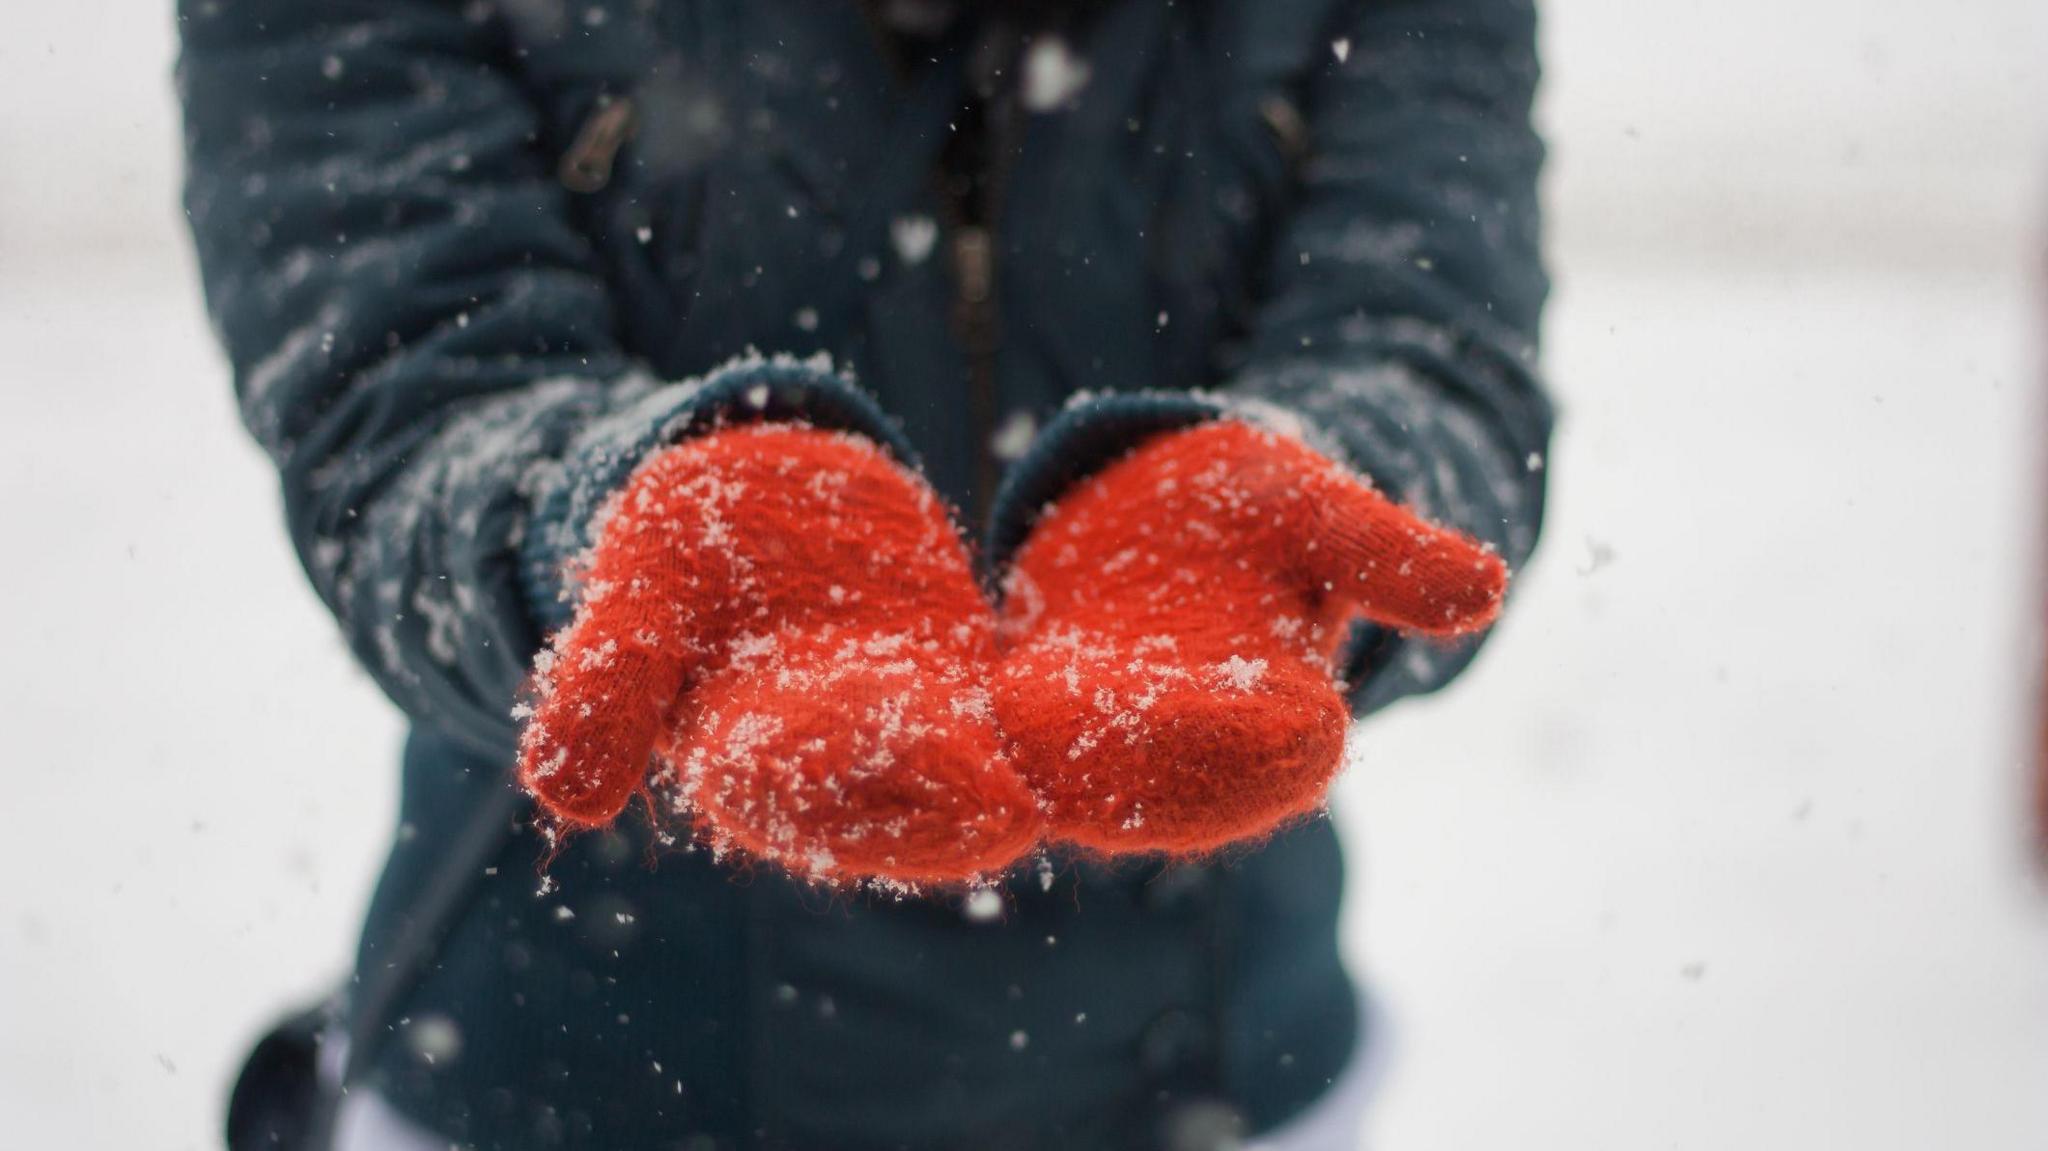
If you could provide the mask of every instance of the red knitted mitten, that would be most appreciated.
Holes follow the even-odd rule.
[[[1497,614],[1507,575],[1501,559],[1461,534],[1433,526],[1379,495],[1367,483],[1296,440],[1227,419],[1159,437],[1072,489],[1046,513],[1015,558],[999,623],[1006,651],[997,676],[997,706],[1012,761],[1043,799],[1052,838],[1096,851],[1196,853],[1265,834],[1318,806],[1340,763],[1350,714],[1330,669],[1354,616],[1434,636],[1455,636],[1485,627]]]
[[[547,810],[572,828],[608,824],[635,793],[647,793],[652,811],[689,818],[708,842],[818,878],[940,882],[968,879],[1009,865],[1035,841],[1038,820],[1033,798],[1000,754],[987,688],[994,623],[944,506],[928,486],[860,437],[771,424],[727,430],[669,448],[641,465],[612,504],[588,560],[582,606],[537,665],[538,703],[521,741],[521,780]]]

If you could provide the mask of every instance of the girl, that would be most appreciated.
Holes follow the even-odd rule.
[[[1550,414],[1533,370],[1540,303],[1530,0],[182,0],[189,217],[247,424],[278,465],[294,544],[364,665],[410,718],[399,830],[363,932],[354,981],[325,1023],[323,1088],[279,1086],[280,1032],[246,1073],[230,1123],[235,1139],[368,1147],[589,1148],[1332,1148],[1351,1144],[1371,1030],[1337,952],[1341,857],[1317,805],[1350,718],[1445,684],[1471,658],[1479,629],[1537,536]],[[947,523],[950,506],[981,545],[970,554]],[[638,794],[654,818],[613,820]]]

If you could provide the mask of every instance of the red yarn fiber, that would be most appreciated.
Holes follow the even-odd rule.
[[[1030,848],[1038,833],[1036,802],[1001,753],[988,690],[995,624],[944,506],[928,486],[859,437],[780,424],[724,430],[665,450],[642,465],[614,501],[586,564],[582,607],[539,663],[537,706],[522,739],[520,779],[547,811],[569,827],[604,826],[643,791],[659,818],[688,819],[708,842],[818,878],[918,884],[967,880],[1003,868]]]
[[[996,678],[997,708],[1011,759],[1042,799],[1051,838],[1103,853],[1201,853],[1267,833],[1318,807],[1341,761],[1350,714],[1332,675],[1331,662],[1355,616],[1431,636],[1451,637],[1484,628],[1498,613],[1507,574],[1501,559],[1464,535],[1431,525],[1298,441],[1233,420],[1215,422],[1155,439],[1078,486],[1050,509],[1016,556],[999,625],[1006,651]]]

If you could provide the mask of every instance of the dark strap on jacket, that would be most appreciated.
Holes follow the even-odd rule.
[[[317,1005],[295,1012],[272,1027],[247,1057],[231,1092],[226,1123],[227,1146],[233,1151],[329,1151],[339,1104],[391,1035],[390,1018],[432,960],[443,936],[461,914],[485,869],[514,833],[528,801],[509,781],[495,789],[473,811],[436,862],[388,949],[389,959]],[[323,1047],[336,1038],[345,1022],[347,1028],[338,1081],[323,1074]]]

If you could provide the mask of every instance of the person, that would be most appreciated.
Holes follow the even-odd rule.
[[[362,664],[409,718],[398,827],[344,994],[265,1040],[236,1089],[230,1142],[356,1148],[1319,1148],[1351,1145],[1376,1046],[1373,1017],[1339,957],[1340,846],[1317,806],[1352,718],[1446,684],[1473,658],[1481,631],[1538,535],[1550,414],[1535,362],[1541,305],[1534,15],[1529,0],[751,0],[180,0],[189,224],[246,425],[277,465],[293,545]]]

